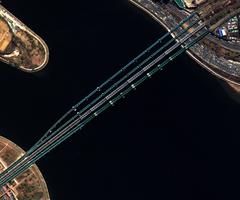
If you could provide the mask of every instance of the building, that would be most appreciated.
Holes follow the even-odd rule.
[[[182,9],[186,8],[185,7],[185,5],[184,0],[175,0],[175,3]]]

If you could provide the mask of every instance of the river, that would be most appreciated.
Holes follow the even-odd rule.
[[[80,133],[74,136],[37,163],[45,178],[49,188],[51,198],[59,200],[78,199],[183,199],[231,199],[230,195],[237,199],[239,184],[239,155],[240,149],[239,120],[240,106],[236,101],[232,100],[217,79],[195,63],[186,55],[182,55],[151,79],[110,110],[106,112],[91,123]],[[26,150],[65,112],[80,99],[157,39],[165,33],[164,29],[147,15],[133,6],[126,0],[79,1],[50,3],[46,0],[26,3],[10,0],[2,4],[28,25],[44,39],[49,46],[50,52],[50,61],[46,68],[41,72],[34,74],[27,74],[10,67],[4,64],[0,64],[1,75],[0,124],[0,132],[6,137],[19,145]]]

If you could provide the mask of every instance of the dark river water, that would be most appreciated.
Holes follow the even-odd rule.
[[[127,98],[92,122],[81,132],[75,135],[38,162],[40,168],[47,182],[51,198],[55,200],[130,199],[239,199],[239,162],[240,142],[239,127],[240,105],[231,99],[218,80],[196,64],[187,55],[182,55],[149,81],[140,87]],[[58,1],[16,1],[10,0],[3,2],[5,6],[36,32],[44,38],[50,49],[50,61],[45,70],[35,74],[27,74],[4,64],[0,64],[1,75],[0,82],[1,87],[0,110],[0,133],[26,150],[63,114],[74,104],[108,77],[158,38],[166,32],[158,24],[145,14],[130,4],[127,0]]]

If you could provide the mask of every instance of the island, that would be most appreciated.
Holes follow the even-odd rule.
[[[5,8],[0,4],[0,60],[10,65],[22,70],[26,72],[35,72],[43,69],[46,65],[48,61],[49,55],[49,51],[47,46],[43,40],[35,33]]]
[[[201,66],[217,77],[221,79],[229,85],[235,92],[240,93],[240,13],[238,13],[226,22],[206,36],[205,38],[187,50],[187,54]],[[175,27],[185,18],[193,13],[201,6],[202,13],[206,9],[211,9],[210,3],[215,6],[219,3],[236,3],[236,0],[224,0],[220,1],[208,0],[130,0],[131,3],[146,12],[161,24],[165,28],[169,31]],[[193,20],[198,19],[195,16]],[[184,23],[181,28],[184,29]],[[224,9],[220,5],[219,8]],[[173,36],[177,34],[173,32]]]

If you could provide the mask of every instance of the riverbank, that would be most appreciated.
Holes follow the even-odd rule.
[[[219,61],[216,56],[214,58],[210,58],[208,59],[213,62],[208,62],[208,60],[204,59],[206,54],[206,52],[204,52],[207,47],[203,47],[203,45],[195,46],[199,44],[195,44],[190,50],[186,51],[187,54],[201,66],[214,75],[229,84],[230,87],[234,89],[235,92],[239,93],[240,91],[240,82],[236,81],[234,76],[230,76],[216,64],[218,64],[222,63],[221,62],[220,58]],[[170,29],[174,27],[173,22],[172,24],[168,23],[167,25],[166,21],[166,16],[171,17],[164,12],[168,12],[159,10],[153,6],[157,5],[149,1],[133,0],[129,0],[131,3],[148,14],[160,24],[168,31],[170,31]],[[198,50],[202,48],[202,53]],[[171,16],[173,19],[173,21],[175,21],[174,17]],[[186,13],[185,11],[186,16],[188,15],[187,11]],[[207,52],[207,53],[209,57],[209,52]],[[170,8],[173,9],[173,6]],[[195,52],[199,52],[198,54]],[[209,49],[206,50],[209,51]]]

